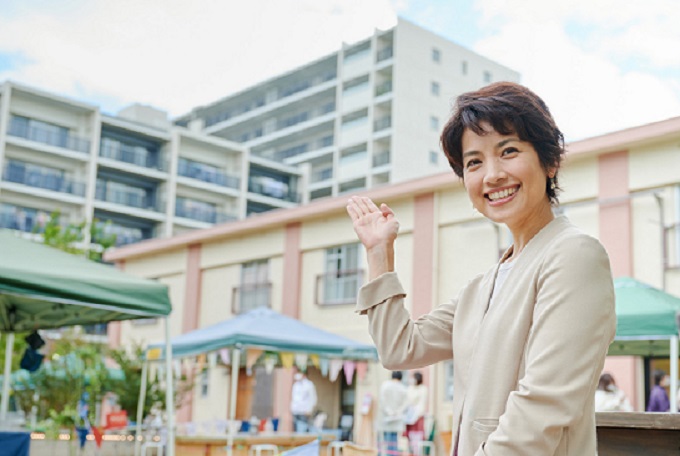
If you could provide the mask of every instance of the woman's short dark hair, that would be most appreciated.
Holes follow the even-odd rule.
[[[423,376],[421,372],[415,372],[413,375],[416,385],[421,385],[423,382]]]
[[[393,371],[391,374],[391,378],[394,379],[398,380],[402,380],[402,372],[400,371]]]
[[[520,140],[531,143],[537,153],[544,171],[555,167],[556,172],[560,165],[564,155],[564,136],[558,128],[547,106],[542,99],[529,89],[519,84],[510,82],[497,82],[475,91],[464,93],[457,97],[452,115],[443,129],[440,139],[443,150],[453,170],[459,177],[463,178],[462,137],[465,130],[469,129],[479,135],[485,134],[482,123],[487,123],[498,133],[503,135],[516,134]],[[546,178],[546,192],[552,204],[558,204],[557,193],[559,189],[556,173],[553,182]]]
[[[615,385],[615,382],[611,374],[607,373],[603,373],[600,377],[598,385],[598,389],[600,390],[607,391],[612,384]]]
[[[654,383],[655,385],[659,385],[666,375],[665,371],[661,370],[662,369],[658,369],[653,372]]]

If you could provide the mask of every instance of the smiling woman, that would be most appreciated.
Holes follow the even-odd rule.
[[[606,352],[615,332],[614,292],[608,257],[600,242],[576,229],[565,217],[554,217],[551,206],[557,203],[557,175],[564,150],[563,138],[544,102],[530,90],[515,83],[497,83],[460,96],[441,137],[443,149],[455,173],[463,179],[470,200],[476,209],[493,222],[505,224],[513,234],[513,244],[488,272],[471,280],[456,298],[414,321],[403,306],[405,293],[394,270],[394,244],[400,227],[394,212],[385,203],[379,207],[368,198],[353,196],[346,205],[356,233],[367,252],[370,280],[360,291],[356,311],[369,317],[369,329],[386,369],[412,369],[452,359],[454,364],[453,434],[454,455],[580,456],[596,454],[594,395]]]

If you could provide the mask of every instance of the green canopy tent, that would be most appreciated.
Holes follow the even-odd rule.
[[[617,328],[615,340],[609,347],[608,355],[655,356],[669,356],[671,368],[670,376],[671,380],[671,411],[677,411],[677,403],[676,399],[678,374],[678,328],[676,320],[677,316],[680,312],[680,298],[676,297],[649,285],[628,277],[622,277],[614,280],[616,299]]]
[[[167,286],[156,281],[141,278],[127,274],[108,265],[98,263],[19,237],[16,233],[0,229],[0,332],[8,333],[7,353],[4,372],[2,401],[0,405],[0,421],[5,418],[7,412],[12,349],[15,332],[54,328],[76,325],[88,325],[130,319],[166,317],[171,313],[171,307]],[[169,326],[166,318],[166,340],[169,344]],[[172,456],[173,445],[169,445],[169,452]],[[172,436],[171,425],[168,437]],[[168,406],[171,411],[172,402]]]

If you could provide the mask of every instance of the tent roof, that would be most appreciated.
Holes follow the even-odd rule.
[[[616,299],[617,324],[616,340],[611,344],[608,355],[669,356],[669,340],[672,335],[678,335],[676,316],[680,310],[680,298],[674,296],[644,283],[628,277],[621,277],[614,280]]]
[[[86,325],[111,321],[169,315],[171,309],[167,287],[161,283],[123,273],[111,266],[99,263],[24,239],[7,230],[0,230],[0,332],[10,332],[52,328],[82,324]]]
[[[172,339],[173,358],[185,357],[236,346],[249,347],[278,352],[289,352],[317,354],[346,359],[362,359],[373,360],[377,359],[377,352],[374,346],[358,342],[339,335],[322,330],[276,312],[268,308],[261,307],[213,325],[186,333]],[[164,344],[152,344],[147,351],[153,349],[164,350]]]

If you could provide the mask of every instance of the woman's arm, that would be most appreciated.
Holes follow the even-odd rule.
[[[526,343],[525,353],[526,367],[523,377],[519,379],[518,389],[509,396],[504,414],[500,418],[498,426],[475,455],[534,456],[553,454],[569,427],[579,422],[589,410],[585,410],[587,401],[591,400],[601,372],[608,347],[614,336],[616,323],[613,284],[607,255],[600,243],[594,239],[583,235],[560,243],[543,265],[537,285],[537,300],[534,309],[532,327]]]

